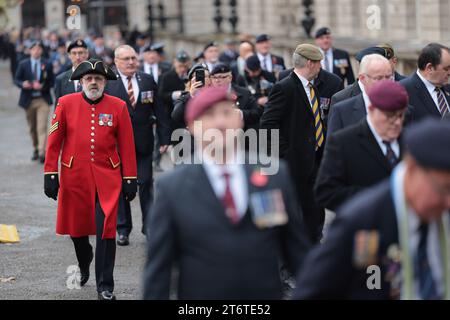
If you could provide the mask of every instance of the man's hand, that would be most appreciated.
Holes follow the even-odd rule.
[[[135,198],[137,190],[137,179],[135,178],[124,178],[123,180],[122,187],[122,191],[124,195],[126,200],[130,202]]]
[[[166,152],[168,148],[168,145],[161,145],[159,149],[160,154],[162,154]]]
[[[257,101],[258,105],[263,106],[268,102],[268,97],[259,97]]]
[[[23,81],[22,86],[23,89],[31,89],[32,87],[31,83],[27,80],[25,81]]]
[[[56,202],[59,189],[59,178],[57,173],[52,173],[48,174],[44,174],[44,192],[46,196],[55,200]]]
[[[37,81],[34,81],[32,87],[34,90],[41,90],[42,88],[42,84]]]

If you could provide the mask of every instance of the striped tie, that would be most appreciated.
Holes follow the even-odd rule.
[[[442,117],[444,117],[449,111],[446,101],[446,100],[440,88],[436,87],[435,90],[437,93],[438,103],[438,107]]]
[[[129,100],[133,108],[134,108],[136,103],[135,100],[133,88],[131,79],[133,78],[130,76],[127,77],[128,82],[128,86],[127,90],[129,98]]]
[[[316,97],[314,89],[312,84],[311,83],[309,84],[310,90],[310,94],[312,110],[314,117],[314,121],[316,132],[315,134],[316,138],[316,150],[317,150],[322,146],[324,139],[323,128],[321,120],[320,111],[320,110],[317,97]]]

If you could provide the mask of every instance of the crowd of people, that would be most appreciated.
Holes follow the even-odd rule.
[[[396,72],[397,58],[393,46],[385,43],[362,49],[355,57],[359,65],[355,76],[348,52],[334,47],[331,29],[324,27],[316,30],[314,44],[300,42],[292,53],[292,69],[287,69],[283,58],[272,52],[270,35],[262,34],[239,41],[209,42],[198,55],[179,49],[171,62],[165,56],[164,45],[135,32],[125,40],[119,32],[107,41],[100,35],[91,33],[85,37],[28,30],[0,41],[10,60],[14,82],[21,90],[19,104],[25,111],[33,144],[32,160],[44,163],[45,195],[58,201],[57,234],[71,235],[80,269],[82,286],[88,281],[91,261],[95,258],[98,298],[106,300],[115,299],[113,275],[116,245],[127,246],[133,226],[130,203],[138,192],[142,217],[142,232],[148,239],[147,261],[144,272],[144,299],[169,299],[173,266],[178,268],[177,297],[181,299],[279,299],[291,296],[302,299],[325,298],[376,299],[450,299],[450,222],[448,217],[450,206],[450,48],[431,42],[420,51],[415,73],[405,76]],[[217,162],[204,138],[207,129],[243,131],[267,129],[269,152],[279,148],[280,170],[272,175],[264,174],[259,165],[240,160],[261,149],[236,150],[229,137],[212,143],[223,156],[223,162]],[[159,170],[160,156],[179,141],[171,139],[174,129],[185,129],[194,139],[190,155],[203,161],[178,166],[160,176],[154,189],[153,170]],[[380,267],[380,280],[373,286],[368,285],[367,267]],[[326,208],[337,214],[325,237],[323,232]],[[95,256],[88,235],[97,235]],[[196,121],[203,125],[200,131],[194,130]]]

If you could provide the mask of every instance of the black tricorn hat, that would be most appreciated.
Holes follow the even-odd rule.
[[[103,61],[96,59],[90,59],[80,63],[73,73],[72,72],[71,80],[80,80],[84,75],[89,74],[99,74],[104,76],[108,80],[117,80],[116,74],[112,71],[110,67],[106,65]]]

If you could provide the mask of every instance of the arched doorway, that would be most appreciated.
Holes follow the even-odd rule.
[[[26,28],[27,27],[45,27],[45,11],[44,0],[25,0],[22,5],[22,26]]]

